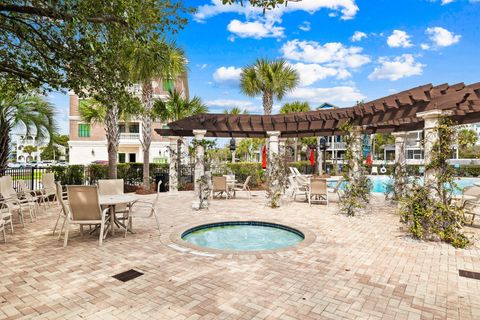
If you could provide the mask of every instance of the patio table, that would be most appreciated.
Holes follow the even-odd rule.
[[[116,195],[99,195],[99,202],[101,206],[108,206],[110,214],[109,213],[110,225],[110,230],[113,236],[115,232],[114,229],[114,225],[116,224],[126,228],[126,226],[117,219],[115,213],[115,206],[124,204],[128,205],[133,203],[137,201],[138,197],[133,195],[123,194]]]

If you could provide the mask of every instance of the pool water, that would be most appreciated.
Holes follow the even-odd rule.
[[[380,175],[376,176],[369,176],[373,186],[372,192],[379,193],[385,193],[387,185],[392,181],[390,177],[385,175]],[[459,190],[454,190],[454,194],[461,194],[463,188],[471,186],[476,183],[480,183],[480,178],[459,178],[455,180]],[[332,187],[334,187],[336,183],[334,182],[328,184]]]
[[[255,222],[232,222],[204,225],[185,231],[182,236],[182,239],[194,245],[215,249],[239,251],[254,251],[278,249],[292,246],[304,240],[304,235],[300,232],[291,228],[279,225],[262,222]]]

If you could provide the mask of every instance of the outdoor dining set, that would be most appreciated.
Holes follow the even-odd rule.
[[[87,186],[83,185],[69,185],[65,187],[55,180],[53,173],[47,173],[42,175],[42,188],[35,190],[30,189],[24,180],[13,180],[11,176],[0,177],[0,230],[3,235],[4,242],[6,242],[6,226],[14,233],[12,218],[16,213],[22,226],[25,225],[25,214],[29,215],[30,221],[34,222],[39,214],[42,207],[51,206],[57,201],[61,206],[53,229],[53,236],[59,228],[58,241],[63,235],[64,241],[64,246],[67,246],[71,225],[79,225],[82,238],[85,225],[89,228],[88,232],[92,234],[98,231],[99,235],[99,244],[101,245],[108,234],[115,235],[115,228],[120,228],[126,237],[128,232],[133,232],[133,218],[138,217],[154,217],[160,232],[160,222],[155,208],[158,202],[161,181],[158,183],[156,197],[151,201],[140,200],[135,194],[124,194],[124,179],[99,180],[96,185]]]

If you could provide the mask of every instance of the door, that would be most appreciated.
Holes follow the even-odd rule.
[[[130,153],[129,156],[129,162],[131,163],[135,163],[136,161],[136,153]]]

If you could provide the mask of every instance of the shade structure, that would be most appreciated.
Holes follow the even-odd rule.
[[[308,112],[276,115],[242,115],[220,114],[202,114],[169,123],[167,128],[155,129],[161,136],[193,136],[193,130],[207,130],[206,137],[268,137],[268,131],[281,131],[281,137],[298,137],[343,135],[342,125],[348,122],[363,127],[365,133],[388,133],[398,131],[409,131],[422,129],[424,119],[417,117],[417,113],[433,110],[448,110],[452,119],[460,124],[480,122],[480,83],[470,84],[459,83],[454,85],[444,84],[435,86],[428,84],[420,86],[348,108],[326,109]]]

